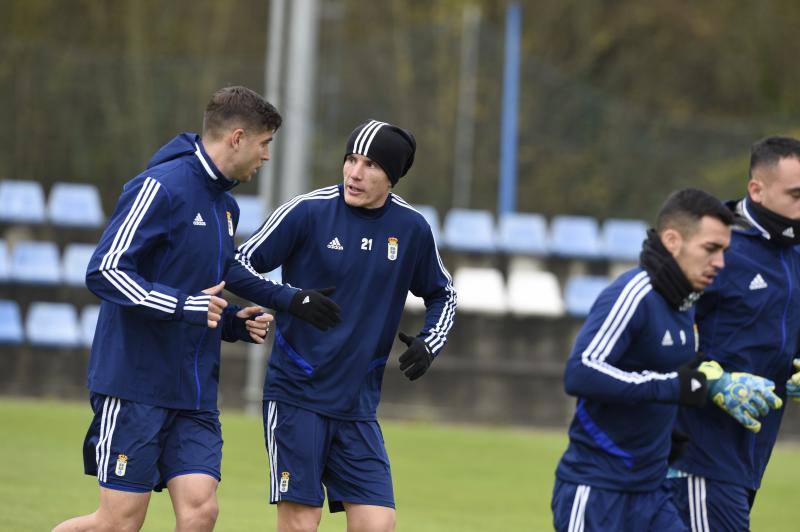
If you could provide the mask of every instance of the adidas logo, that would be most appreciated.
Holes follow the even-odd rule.
[[[768,285],[760,274],[757,274],[752,280],[749,285],[749,290],[755,290],[764,289],[768,287]]]
[[[198,212],[195,218],[194,217],[193,225],[198,226],[206,226],[206,224],[202,217],[200,213]]]
[[[302,301],[301,304],[308,304],[310,301],[310,296],[307,295]]]
[[[696,391],[702,387],[702,384],[697,380],[693,378],[692,378],[690,382],[690,387],[692,392]]]
[[[661,345],[664,346],[670,346],[674,345],[674,343],[671,335],[669,331],[670,330],[667,330],[664,335],[662,339]]]
[[[787,237],[790,238],[794,238],[795,236],[792,225],[785,230],[781,233],[782,235]]]
[[[340,250],[340,251],[344,249],[339,240],[338,237],[336,237],[328,243],[327,248],[336,250]]]

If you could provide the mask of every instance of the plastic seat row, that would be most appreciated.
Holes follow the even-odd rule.
[[[510,213],[500,217],[496,229],[492,214],[488,211],[453,208],[444,217],[444,227],[440,229],[437,211],[432,206],[416,205],[416,209],[427,219],[437,239],[443,247],[458,251],[491,253],[496,252],[542,256],[550,254],[563,257],[588,259],[607,258],[614,260],[629,261],[638,258],[642,242],[646,236],[647,224],[642,220],[608,219],[601,226],[595,218],[584,216],[558,215],[552,218],[549,230],[544,215],[531,213]]]
[[[437,241],[442,247],[458,251],[490,253],[495,252],[540,256],[551,254],[564,257],[589,259],[604,258],[629,262],[638,258],[642,242],[646,235],[647,225],[643,220],[607,219],[601,226],[593,217],[562,215],[553,217],[548,231],[547,221],[543,215],[532,213],[511,213],[500,217],[496,228],[492,214],[488,211],[453,208],[446,215],[442,229],[436,208],[429,205],[414,205],[415,209],[423,215],[431,227]],[[241,212],[236,235],[245,238],[257,230],[268,216],[261,198],[251,195],[236,195]]]
[[[54,242],[44,241],[18,241],[11,250],[4,240],[0,240],[0,281],[22,283],[53,285],[63,283],[72,286],[84,286],[87,266],[95,247],[94,245],[73,243],[65,247],[63,257],[60,257],[58,247]]]
[[[42,185],[38,181],[0,180],[0,205],[4,206],[0,212],[0,222],[39,224],[49,222],[60,226],[93,228],[101,226],[105,221],[99,191],[95,185],[83,183],[56,183],[52,186],[46,203]]]
[[[100,306],[92,305],[84,307],[79,314],[74,305],[67,303],[35,302],[30,303],[23,328],[20,306],[14,301],[8,300],[0,300],[0,344],[17,344],[28,343],[32,345],[59,347],[68,347],[91,346]]]
[[[568,279],[564,288],[563,295],[556,276],[552,272],[533,270],[515,270],[510,273],[506,283],[500,270],[492,268],[482,268],[464,267],[456,270],[454,276],[454,284],[458,294],[458,312],[494,315],[502,315],[508,313],[518,316],[542,316],[557,317],[566,314],[577,317],[585,317],[599,294],[610,282],[610,278],[597,276],[576,276]],[[424,310],[424,305],[421,299],[409,294],[406,305],[411,310]]]

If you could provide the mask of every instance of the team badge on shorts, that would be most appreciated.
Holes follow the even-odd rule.
[[[285,471],[281,473],[281,478],[279,487],[279,491],[282,493],[286,493],[288,491],[288,487],[290,478],[290,473],[286,471]]]
[[[232,237],[234,236],[234,231],[233,227],[232,218],[230,211],[226,211],[228,228],[229,235]]]
[[[387,256],[389,260],[393,261],[397,259],[398,249],[398,239],[395,237],[388,237],[388,243]]]
[[[116,463],[115,474],[120,477],[124,476],[126,472],[128,457],[124,454],[118,454],[118,458]]]

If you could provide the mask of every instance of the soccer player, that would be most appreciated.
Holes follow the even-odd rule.
[[[693,303],[724,267],[723,251],[729,245],[733,216],[717,199],[698,189],[685,189],[670,195],[658,214],[655,230],[649,230],[640,258],[640,265],[621,275],[599,295],[577,337],[566,367],[565,386],[567,393],[578,397],[575,414],[569,429],[569,445],[558,466],[552,501],[555,528],[560,531],[673,531],[685,530],[664,484],[673,427],[679,404],[696,405],[705,403],[709,388],[727,400],[722,406],[741,419],[760,412],[752,405],[763,398],[751,399],[756,384],[735,382],[709,362],[694,370],[691,364],[696,356]],[[743,397],[731,393],[735,386],[746,391]]]
[[[145,171],[127,183],[88,266],[86,284],[102,301],[89,364],[88,385],[94,416],[84,442],[85,473],[98,476],[100,500],[97,512],[58,524],[55,531],[109,530],[139,530],[144,520],[151,493],[167,486],[176,516],[176,530],[212,530],[217,516],[216,488],[219,481],[222,443],[217,397],[221,339],[263,343],[271,318],[258,307],[237,308],[220,297],[224,274],[234,255],[234,233],[240,211],[228,191],[238,183],[248,181],[269,157],[269,145],[282,120],[279,113],[257,93],[243,87],[226,87],[213,94],[204,114],[203,135],[181,133],[156,153]],[[261,295],[268,293],[279,299],[297,291],[262,281]]]
[[[290,306],[301,317],[305,306],[311,312],[321,297],[328,295],[342,308],[342,322],[324,333],[284,312],[277,312],[274,346],[265,381],[264,398],[265,437],[270,467],[270,502],[277,505],[278,531],[315,531],[320,521],[326,489],[330,511],[346,511],[348,530],[388,531],[394,529],[395,515],[390,465],[376,415],[383,374],[409,290],[426,301],[425,325],[415,337],[399,332],[399,339],[409,347],[400,357],[400,368],[411,381],[422,376],[442,349],[454,319],[456,295],[425,218],[390,190],[411,167],[417,144],[409,131],[374,119],[357,127],[349,137],[343,162],[343,183],[301,195],[280,206],[251,238],[239,247],[237,255],[242,267],[226,276],[230,288],[245,283],[253,271],[268,271],[282,264],[283,281],[294,286],[329,287],[298,292]]]
[[[786,382],[792,375],[792,359],[797,355],[800,342],[800,254],[797,247],[800,242],[800,140],[783,137],[770,137],[754,143],[751,150],[749,177],[745,197],[728,205],[736,216],[730,249],[725,252],[726,268],[708,289],[698,305],[697,314],[701,350],[727,371],[740,371],[754,373],[778,383],[778,395],[785,400]],[[677,428],[690,437],[685,451],[673,465],[670,481],[682,516],[693,531],[737,531],[749,529],[749,514],[777,437],[783,410],[770,413],[761,424],[746,429],[711,407],[699,409],[680,409]],[[790,385],[789,389],[796,395],[797,387]]]

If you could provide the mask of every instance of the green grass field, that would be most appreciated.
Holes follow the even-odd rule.
[[[563,432],[389,422],[382,423],[393,468],[400,531],[506,531],[551,529],[550,502],[554,468],[566,442]],[[0,531],[45,531],[64,518],[93,511],[97,502],[96,479],[82,474],[81,445],[90,414],[88,404],[4,399],[0,403],[0,454],[3,458],[0,474]],[[266,461],[260,419],[231,412],[223,414],[224,455],[223,480],[219,488],[220,512],[217,531],[274,530],[275,509],[267,503]],[[791,509],[800,495],[795,479],[800,478],[800,447],[784,443],[777,448],[756,503],[751,528],[756,531],[797,530]],[[171,530],[174,525],[167,493],[153,496],[144,530],[155,531]],[[320,531],[345,530],[343,514],[332,515],[324,511]]]

